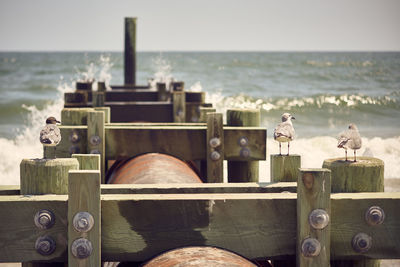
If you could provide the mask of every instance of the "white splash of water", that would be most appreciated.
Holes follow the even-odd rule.
[[[154,72],[154,78],[150,80],[149,79],[150,86],[152,89],[156,89],[156,84],[159,82],[166,83],[166,88],[170,88],[170,84],[174,81],[174,79],[172,75],[172,68],[171,64],[167,59],[163,58],[161,52],[160,55],[152,60],[153,64]]]
[[[106,88],[107,90],[111,90],[110,83],[112,77],[111,73],[111,69],[114,64],[111,61],[111,57],[109,56],[102,55],[101,54],[99,62],[100,61],[99,66],[100,64],[100,70],[98,76],[98,81],[103,82],[105,82]]]

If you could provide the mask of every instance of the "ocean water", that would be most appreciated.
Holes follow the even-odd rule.
[[[302,167],[321,167],[323,159],[344,156],[344,151],[336,147],[336,136],[351,123],[356,123],[363,138],[363,146],[357,154],[377,157],[385,161],[385,178],[400,178],[400,52],[348,53],[272,52],[170,52],[161,53],[139,52],[137,56],[137,84],[147,84],[149,78],[168,81],[172,79],[185,81],[185,90],[207,91],[207,101],[213,103],[219,112],[225,113],[229,107],[261,108],[261,125],[268,130],[267,148],[268,156],[278,152],[278,145],[272,138],[273,129],[280,120],[281,113],[290,112],[295,118],[296,139],[291,145],[291,152],[302,155]],[[42,149],[37,136],[48,115],[59,117],[63,104],[63,92],[73,91],[75,80],[92,78],[106,81],[113,85],[123,84],[123,53],[71,52],[13,53],[0,52],[0,184],[19,184],[19,164],[21,159],[41,157]],[[261,163],[260,174],[262,181],[269,181],[269,160]]]

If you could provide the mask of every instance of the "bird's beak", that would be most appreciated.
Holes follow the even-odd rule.
[[[60,121],[56,120],[57,123],[62,123]]]
[[[295,117],[292,116],[291,118],[295,120]]]

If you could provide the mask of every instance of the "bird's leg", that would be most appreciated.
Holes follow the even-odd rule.
[[[282,155],[281,152],[281,142],[279,142],[279,155],[281,156]]]
[[[356,162],[356,150],[354,150],[354,162]]]
[[[345,161],[348,161],[347,156],[347,149],[345,149]]]
[[[289,155],[290,141],[289,143],[288,141],[288,151],[287,156],[289,156]]]

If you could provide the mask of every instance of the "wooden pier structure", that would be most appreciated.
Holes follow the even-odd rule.
[[[61,115],[61,142],[52,153],[57,158],[43,159],[23,159],[20,165],[20,186],[0,186],[0,262],[24,262],[23,266],[102,266],[102,262],[128,262],[133,266],[144,263],[165,252],[190,247],[210,247],[222,249],[231,258],[240,255],[240,266],[255,266],[251,261],[266,267],[270,260],[274,266],[379,266],[379,259],[400,259],[400,193],[383,193],[383,161],[373,158],[360,158],[358,162],[347,162],[342,159],[326,159],[322,168],[306,169],[301,167],[301,155],[271,155],[271,183],[260,183],[258,161],[267,159],[267,129],[260,127],[260,111],[234,109],[226,111],[227,123],[223,123],[223,115],[205,103],[204,93],[185,92],[182,81],[168,88],[160,82],[157,89],[136,85],[136,77],[125,77],[125,86],[111,86],[111,90],[104,90],[105,86],[100,84],[97,91],[91,90],[91,85],[77,84],[77,92],[65,94],[65,106]],[[149,153],[162,153],[189,163],[198,174],[203,183],[181,184],[108,184],[109,176],[116,164]],[[125,75],[134,75],[135,45],[131,29],[136,29],[136,19],[126,19],[129,53],[127,61],[130,69]],[[227,182],[224,182],[224,161],[227,162]]]

